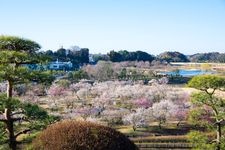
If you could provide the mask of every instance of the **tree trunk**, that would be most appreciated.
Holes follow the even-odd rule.
[[[7,98],[12,98],[13,85],[11,81],[8,81],[7,90]]]
[[[12,150],[16,150],[16,143],[17,145],[14,133],[14,130],[13,121],[11,117],[11,112],[10,108],[6,109],[8,108],[5,109],[6,119],[5,117],[6,121],[6,125],[9,136],[9,146]]]
[[[11,114],[12,114],[11,109],[11,105],[9,105],[5,108],[5,112],[6,126],[8,132],[9,140],[9,146],[12,150],[16,150],[17,144],[16,139],[14,133],[14,129],[13,120]],[[9,102],[10,102],[12,97],[13,85],[11,81],[8,81],[7,92],[7,97]]]
[[[159,124],[159,129],[162,129],[162,121],[160,119]]]
[[[220,150],[221,148],[220,149],[221,135],[221,123],[219,122],[215,125],[217,125],[217,140],[216,141],[217,145],[216,150]]]
[[[178,121],[176,125],[178,128],[179,126],[181,122],[182,121]]]

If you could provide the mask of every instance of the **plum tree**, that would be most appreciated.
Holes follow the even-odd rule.
[[[137,127],[144,127],[148,125],[149,118],[147,116],[148,112],[147,110],[143,108],[138,108],[140,109],[135,110],[131,113],[125,116],[123,120],[126,123],[132,125],[134,131],[136,131]]]

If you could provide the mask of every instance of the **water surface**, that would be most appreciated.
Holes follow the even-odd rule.
[[[178,75],[186,77],[194,76],[199,75],[207,74],[211,74],[216,73],[212,71],[208,71],[197,69],[195,69],[187,70],[180,69],[178,70],[167,72],[161,72],[164,74],[171,75],[175,75],[173,76]]]

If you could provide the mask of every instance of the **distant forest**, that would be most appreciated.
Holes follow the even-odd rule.
[[[165,62],[169,63],[170,62],[195,62],[208,63],[212,62],[219,63],[225,63],[225,53],[212,52],[210,53],[199,53],[191,55],[185,55],[179,52],[171,52],[167,51],[160,54],[156,56],[153,55],[143,51],[140,51],[130,52],[126,50],[115,51],[113,50],[106,54],[89,54],[89,49],[87,48],[75,49],[67,49],[61,48],[56,51],[49,50],[40,52],[43,55],[49,57],[51,61],[56,61],[57,59],[60,61],[71,61],[73,64],[75,68],[84,65],[82,64],[86,64],[90,63],[94,64],[101,60],[106,61],[118,62],[129,61],[147,61],[152,62],[154,59],[154,61]]]

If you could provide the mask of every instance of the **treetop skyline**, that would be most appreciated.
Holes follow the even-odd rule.
[[[70,0],[64,1],[57,0],[53,1],[46,1],[42,0],[38,1],[20,0],[22,1],[2,1],[0,7],[0,16],[1,20],[0,29],[0,34],[5,35],[14,35],[29,38],[41,44],[43,50],[56,50],[63,46],[67,48],[73,45],[77,45],[81,47],[86,47],[90,49],[90,53],[106,53],[112,50],[127,50],[132,51],[141,50],[156,55],[166,51],[177,51],[188,55],[193,53],[214,52],[224,52],[225,44],[223,40],[225,37],[225,22],[224,18],[225,10],[225,1],[221,0],[212,1],[210,0],[190,0],[186,1],[174,0],[142,0],[138,1],[128,0],[121,1],[117,0],[111,1],[98,0],[94,1],[89,0],[79,1],[74,1]]]

